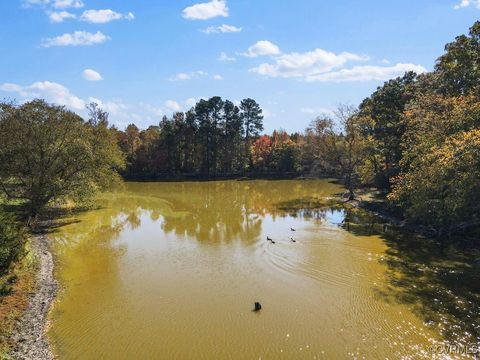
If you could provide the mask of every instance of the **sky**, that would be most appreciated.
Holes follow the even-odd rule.
[[[480,0],[147,0],[0,0],[0,99],[21,103],[36,98],[63,105],[85,117],[85,104],[94,101],[110,113],[110,122],[123,129],[131,122],[142,128],[158,124],[162,116],[189,109],[199,99],[217,96],[237,102],[248,97],[255,99],[265,112],[264,126],[267,132],[280,128],[291,132],[304,130],[316,116],[331,112],[340,104],[357,105],[386,80],[402,75],[407,69],[419,72],[432,70],[437,57],[442,54],[445,44],[461,34],[467,33],[470,26],[480,18]]]

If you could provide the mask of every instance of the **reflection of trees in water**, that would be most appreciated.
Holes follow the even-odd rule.
[[[69,260],[92,272],[90,281],[102,281],[98,274],[104,272],[115,273],[116,258],[125,250],[118,246],[112,251],[113,242],[125,228],[136,229],[141,225],[141,219],[146,210],[152,221],[161,222],[162,230],[204,242],[232,241],[237,238],[247,243],[254,241],[261,233],[262,221],[267,214],[276,217],[292,216],[312,220],[323,220],[328,214],[326,199],[339,190],[332,185],[329,189],[325,182],[284,182],[280,181],[250,182],[232,182],[179,183],[133,183],[127,185],[128,191],[106,196],[103,202],[105,208],[87,213],[82,221],[77,224],[73,223],[57,240],[61,241],[63,236],[69,236],[69,241],[61,245],[67,253],[72,245],[77,248]],[[480,265],[474,254],[452,248],[442,249],[432,242],[391,230],[383,231],[383,226],[374,216],[358,211],[347,211],[343,227],[356,235],[380,235],[388,246],[384,260],[387,266],[388,288],[378,294],[388,300],[401,302],[410,305],[424,321],[434,326],[439,324],[446,339],[450,341],[475,342],[480,338]],[[95,256],[78,257],[83,251],[88,252],[93,246],[96,252]],[[85,260],[93,263],[80,265]]]
[[[68,264],[67,271],[59,272],[64,284],[76,284],[80,281],[88,284],[94,289],[101,289],[101,291],[108,291],[108,289],[115,289],[119,281],[118,274],[118,259],[126,250],[125,246],[114,243],[129,221],[118,219],[118,210],[107,208],[102,209],[92,210],[79,216],[74,217],[79,220],[64,223],[60,220],[65,225],[53,230],[50,236],[53,240],[56,254],[58,259],[61,263],[60,268]],[[83,306],[88,303],[88,299],[95,299],[95,292],[78,294],[78,288],[74,287],[69,293],[71,297],[82,296],[83,302],[79,306]]]
[[[199,241],[206,242],[230,241],[234,239],[239,239],[245,242],[252,242],[260,235],[262,220],[267,215],[271,215],[274,219],[278,217],[293,216],[309,219],[321,219],[325,217],[325,210],[312,208],[305,206],[295,209],[284,209],[278,204],[304,198],[319,198],[331,195],[336,189],[333,185],[325,182],[305,181],[262,181],[250,182],[226,181],[226,182],[178,183],[134,183],[129,185],[134,194],[141,195],[142,203],[137,205],[150,212],[153,221],[157,204],[151,200],[142,200],[155,197],[168,203],[170,210],[161,214],[163,218],[162,229],[166,232],[172,232],[180,236],[186,235]]]
[[[383,262],[387,265],[388,288],[378,293],[387,300],[392,300],[407,304],[431,327],[437,327],[446,340],[453,343],[468,344],[478,343],[480,336],[480,267],[478,260],[478,251],[470,250],[460,249],[453,246],[446,248],[441,248],[436,242],[400,232],[394,229],[383,232],[383,226],[377,222],[373,216],[356,212],[348,215],[350,232],[360,235],[381,235],[388,246]]]

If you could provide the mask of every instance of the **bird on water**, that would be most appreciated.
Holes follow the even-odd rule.
[[[296,231],[296,229],[290,227],[291,232],[292,231]]]
[[[261,310],[262,307],[260,303],[259,302],[255,302],[254,305],[254,311],[256,312],[260,310]]]
[[[273,244],[275,244],[275,241],[271,238],[268,236],[267,237],[267,241],[269,241]]]
[[[296,242],[296,240],[292,237],[291,236],[291,241],[294,242]]]

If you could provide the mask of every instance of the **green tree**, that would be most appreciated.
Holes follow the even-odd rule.
[[[263,129],[263,119],[262,110],[257,102],[250,98],[248,98],[241,101],[240,107],[241,113],[240,115],[244,125],[245,141],[245,157],[248,162],[249,170],[253,169],[253,162],[251,153],[250,149],[251,145],[251,139],[256,137]]]
[[[224,123],[223,150],[223,171],[227,173],[238,172],[241,168],[241,160],[242,153],[240,148],[242,143],[242,138],[243,132],[242,121],[239,108],[227,99],[224,103],[223,115],[224,113]]]
[[[378,88],[371,96],[367,98],[360,104],[359,111],[359,115],[362,119],[362,131],[365,138],[370,137],[370,145],[368,161],[373,166],[375,174],[375,184],[379,187],[386,190],[390,189],[392,177],[396,176],[399,172],[399,163],[402,157],[402,152],[400,144],[404,129],[404,125],[402,121],[403,112],[406,106],[413,96],[413,85],[416,78],[416,74],[412,72],[408,72],[402,77],[387,81],[383,86]]]
[[[473,24],[469,31],[469,36],[463,35],[457,37],[454,42],[448,43],[445,47],[445,53],[437,59],[435,70],[442,77],[441,91],[448,94],[455,95],[462,95],[479,89],[480,85],[480,20]]]
[[[0,113],[0,188],[8,198],[25,200],[29,215],[35,216],[49,203],[66,199],[84,199],[99,189],[107,186],[118,177],[117,170],[124,166],[123,157],[118,147],[114,131],[108,128],[106,118],[98,119],[94,116],[87,122],[77,115],[63,107],[49,104],[42,100],[35,100],[19,106],[2,103]]]

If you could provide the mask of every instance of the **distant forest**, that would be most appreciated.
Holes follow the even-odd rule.
[[[480,22],[476,22],[470,29],[469,34],[459,36],[445,47],[445,53],[437,59],[434,71],[421,74],[409,72],[400,77],[387,81],[357,107],[339,106],[332,116],[325,114],[316,118],[304,132],[289,134],[280,129],[270,134],[262,134],[263,120],[261,107],[252,99],[245,99],[237,106],[230,101],[215,97],[199,101],[190,111],[175,113],[172,118],[164,117],[158,125],[141,131],[133,124],[118,133],[119,144],[126,157],[126,167],[122,174],[128,178],[152,178],[185,175],[200,177],[282,175],[333,176],[340,178],[350,191],[350,197],[354,198],[354,188],[363,185],[375,186],[386,193],[391,203],[399,206],[410,221],[423,224],[442,234],[459,233],[480,227]]]
[[[340,179],[348,190],[350,199],[355,199],[355,189],[362,186],[373,186],[382,191],[391,204],[399,208],[409,222],[422,225],[438,236],[466,233],[480,228],[480,22],[476,22],[467,35],[459,36],[445,47],[445,52],[436,61],[434,71],[421,74],[410,72],[386,82],[357,106],[339,106],[333,115],[324,114],[314,119],[309,127],[302,132],[290,134],[282,130],[263,135],[263,118],[261,106],[254,99],[244,99],[238,105],[217,96],[199,101],[188,112],[176,112],[171,118],[165,117],[156,125],[142,130],[132,123],[124,131],[109,125],[107,113],[94,104],[89,104],[89,118],[85,120],[63,107],[36,100],[20,105],[5,102],[0,104],[0,191],[5,200],[25,201],[31,215],[35,215],[47,205],[65,199],[81,198],[97,190],[110,188],[113,180],[120,175],[127,179],[136,179],[250,177],[330,176]]]

